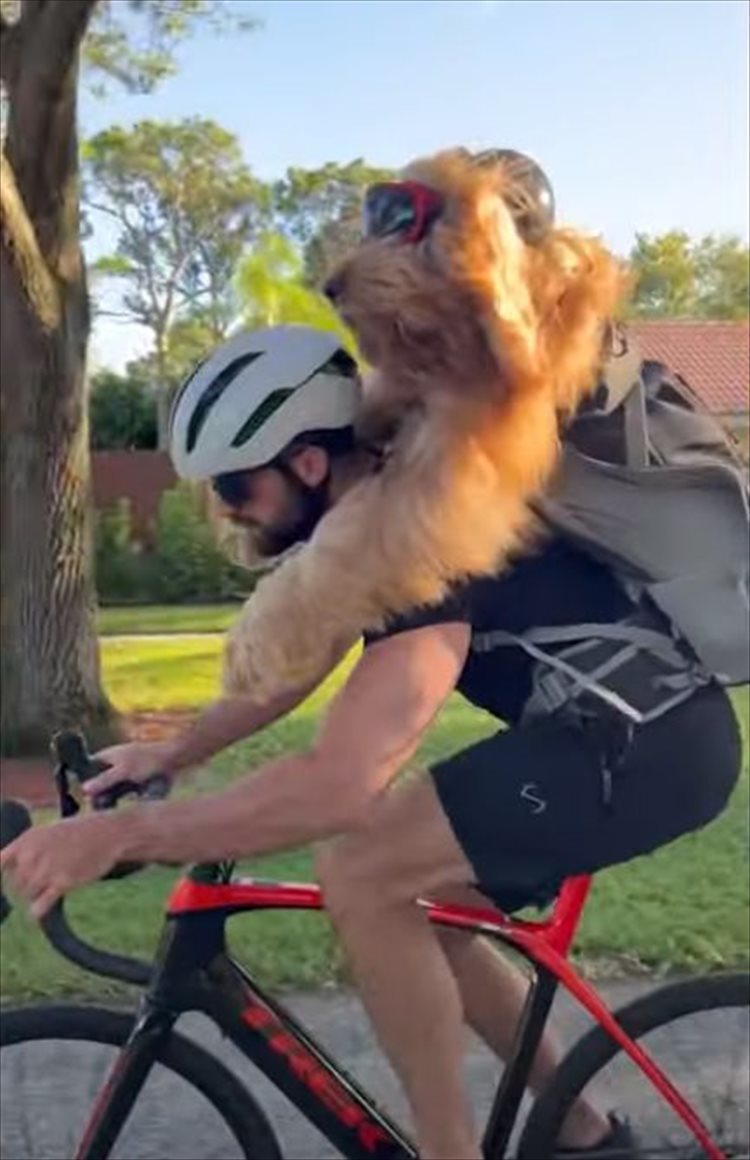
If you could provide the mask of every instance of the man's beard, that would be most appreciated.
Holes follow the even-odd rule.
[[[327,479],[316,486],[308,486],[291,473],[286,477],[294,490],[294,513],[284,526],[264,527],[257,524],[253,525],[252,537],[254,550],[263,560],[270,560],[281,555],[296,545],[306,542],[312,535],[317,525],[329,507],[329,488]]]

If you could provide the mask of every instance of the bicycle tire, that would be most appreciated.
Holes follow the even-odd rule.
[[[283,1160],[277,1138],[265,1114],[253,1096],[221,1062],[193,1041],[173,1031],[157,1054],[156,1062],[199,1091],[211,1105],[228,1129],[246,1160]],[[73,1005],[39,1006],[3,1010],[0,1022],[0,1049],[32,1041],[69,1040],[121,1048],[132,1029],[134,1017],[126,1013],[100,1007]]]
[[[601,1027],[597,1026],[584,1035],[564,1058],[547,1087],[533,1105],[519,1143],[517,1154],[518,1160],[536,1160],[554,1155],[560,1128],[571,1106],[587,1086],[616,1056],[625,1054],[620,1047]],[[750,1006],[750,977],[746,974],[716,974],[681,981],[661,987],[619,1009],[614,1015],[628,1035],[635,1040],[684,1016],[717,1009],[744,1008]]]

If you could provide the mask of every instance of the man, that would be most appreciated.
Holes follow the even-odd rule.
[[[75,819],[32,830],[7,849],[2,862],[38,917],[66,891],[102,875],[118,860],[185,861],[255,856],[323,840],[316,861],[326,900],[378,1036],[402,1080],[413,1110],[422,1157],[471,1159],[480,1155],[460,1074],[464,1017],[502,1057],[513,1035],[527,987],[522,977],[478,937],[432,929],[414,900],[425,895],[480,900],[480,893],[509,910],[551,899],[563,877],[633,858],[707,823],[723,809],[738,775],[740,746],[734,715],[723,691],[711,685],[630,736],[603,709],[587,729],[565,715],[521,721],[532,688],[533,664],[522,650],[470,651],[476,631],[621,620],[632,607],[605,568],[553,538],[502,578],[477,580],[456,591],[441,607],[416,610],[366,641],[363,656],[332,705],[311,749],[268,763],[220,794]],[[269,556],[307,539],[320,518],[364,473],[378,469],[378,455],[356,444],[352,428],[359,393],[355,366],[330,336],[299,328],[277,328],[237,337],[212,355],[185,384],[172,413],[172,456],[180,474],[211,479],[226,513]],[[173,776],[288,713],[311,690],[293,690],[264,707],[240,699],[218,701],[176,742],[117,746],[100,754],[111,767],[88,786],[92,793],[125,778],[143,781],[159,769]],[[511,725],[401,787],[388,788],[453,690]],[[563,1126],[559,1148],[626,1155],[631,1143],[627,1126],[580,1100]],[[558,1061],[553,1043],[545,1037],[535,1061],[531,1084],[542,1086]]]

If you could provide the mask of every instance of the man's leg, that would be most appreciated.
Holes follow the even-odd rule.
[[[345,949],[363,1002],[383,1047],[400,1078],[412,1108],[420,1154],[426,1160],[476,1160],[481,1156],[461,1075],[464,1039],[463,1009],[456,980],[426,915],[414,902],[417,897],[441,886],[462,885],[471,880],[471,871],[445,819],[430,781],[425,778],[405,789],[388,792],[379,799],[366,826],[323,847],[318,856],[318,870],[327,907]]]
[[[439,933],[440,941],[458,983],[466,1021],[500,1059],[505,1060],[509,1057],[529,987],[529,981],[519,969],[482,937],[453,929],[442,928]],[[561,1129],[560,1145],[579,1148],[593,1147],[609,1133],[611,1126],[608,1119],[581,1098],[572,1107]],[[529,1087],[537,1094],[548,1081],[560,1062],[560,1050],[548,1025],[543,1034],[529,1076]],[[468,905],[487,901],[477,893],[464,899]]]
[[[507,1053],[526,993],[522,977],[478,939],[451,940],[451,949],[444,952],[434,930],[413,900],[422,895],[453,894],[471,881],[474,875],[446,819],[429,777],[381,796],[365,826],[322,849],[317,863],[327,905],[347,953],[363,1000],[383,1046],[402,1081],[413,1110],[421,1153],[425,1157],[479,1157],[479,1151],[461,1078],[464,1009],[456,978],[466,998],[468,1013],[477,1030],[500,1055]],[[584,1105],[566,1126],[565,1141],[583,1147],[600,1139],[609,1130],[608,1122]],[[542,1085],[557,1063],[557,1054],[549,1038],[541,1045],[535,1067],[536,1082]]]

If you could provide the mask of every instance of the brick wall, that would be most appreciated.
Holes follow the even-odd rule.
[[[167,452],[129,450],[92,452],[92,470],[94,503],[96,512],[112,506],[122,497],[130,501],[135,539],[151,547],[161,494],[175,485],[177,479]],[[748,415],[718,416],[739,439],[745,458],[750,460],[750,435],[748,429]]]
[[[174,486],[177,478],[167,453],[159,451],[124,450],[92,452],[92,473],[94,505],[96,512],[114,506],[121,497],[129,500],[133,522],[134,537],[145,544],[151,545],[160,501],[163,492]]]

